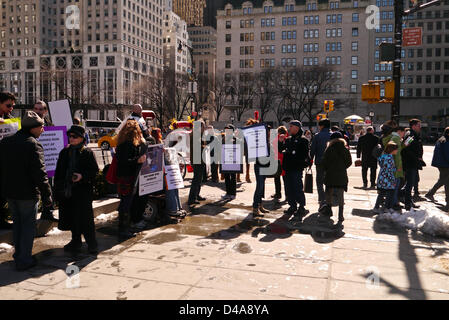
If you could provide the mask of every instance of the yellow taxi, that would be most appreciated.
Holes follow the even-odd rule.
[[[108,150],[112,147],[114,147],[114,149],[117,145],[117,134],[114,132],[100,138],[98,141],[98,147],[104,150]]]

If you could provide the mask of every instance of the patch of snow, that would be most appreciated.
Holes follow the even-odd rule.
[[[48,232],[47,233],[46,235],[50,236],[55,235],[61,234],[63,231],[60,230],[56,227],[55,227]]]
[[[396,240],[392,239],[388,239],[374,238],[362,236],[354,235],[348,233],[346,234],[345,234],[344,238],[352,239],[357,240],[369,240],[374,241],[391,242],[399,242]]]
[[[427,209],[425,210],[409,211],[402,214],[396,213],[385,213],[377,216],[376,220],[381,221],[386,221],[391,222],[399,226],[404,228],[422,232],[434,236],[440,236],[449,238],[449,216],[438,210],[431,210]]]
[[[328,271],[329,267],[329,265],[327,264],[325,264],[319,267],[319,271]]]
[[[0,253],[8,252],[13,250],[13,246],[10,245],[6,243],[0,243]]]
[[[95,219],[99,220],[100,221],[107,222],[105,221],[110,221],[114,219],[116,215],[113,213],[109,213],[111,214],[102,214],[98,215]]]

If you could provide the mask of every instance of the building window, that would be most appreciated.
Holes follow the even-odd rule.
[[[351,73],[351,78],[353,79],[357,79],[358,77],[358,71],[356,70],[352,70]]]
[[[357,85],[355,84],[351,84],[351,89],[350,87],[351,93],[357,93]]]
[[[352,51],[358,51],[358,42],[356,41],[357,42],[352,42]]]
[[[225,37],[225,41],[227,42],[231,42],[231,34],[226,34]]]
[[[352,16],[352,22],[358,22],[359,20],[359,14],[357,13],[353,13]]]
[[[352,28],[352,36],[354,37],[358,36],[358,28]]]
[[[352,56],[351,59],[351,64],[353,65],[357,65],[358,63],[358,57],[356,56]]]
[[[230,69],[231,67],[231,60],[226,60],[225,63],[225,67],[226,69]]]
[[[231,47],[226,47],[225,50],[225,54],[227,55],[231,55]]]
[[[231,29],[231,21],[226,21],[226,29]]]

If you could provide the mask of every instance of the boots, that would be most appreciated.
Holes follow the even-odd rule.
[[[262,204],[260,204],[258,209],[260,209],[258,210],[262,213],[269,213],[269,210],[265,209]]]
[[[264,216],[261,212],[260,214],[259,208],[253,208],[253,217],[262,217]]]

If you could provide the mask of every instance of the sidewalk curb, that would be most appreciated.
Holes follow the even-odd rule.
[[[108,199],[95,200],[93,203],[94,218],[102,214],[108,214],[113,212],[117,210],[119,205],[120,199],[116,198],[106,198]],[[36,223],[36,237],[41,237],[50,231],[53,227],[57,227],[59,223],[43,220],[38,219]],[[0,243],[6,243],[12,245],[13,243],[13,230],[0,230]],[[56,210],[52,213],[58,218],[58,210]]]

